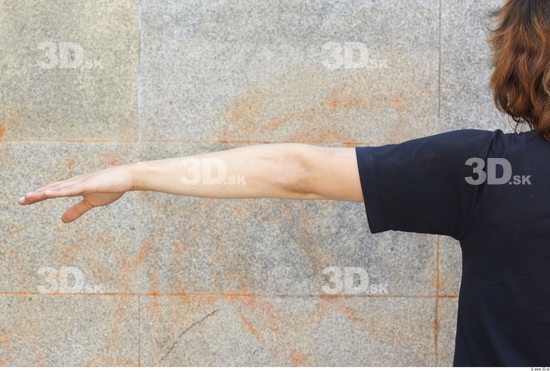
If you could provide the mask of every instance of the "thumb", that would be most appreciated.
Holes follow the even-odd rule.
[[[72,222],[94,207],[94,206],[89,203],[86,199],[82,199],[82,200],[65,211],[62,216],[62,220],[64,223],[68,223]]]

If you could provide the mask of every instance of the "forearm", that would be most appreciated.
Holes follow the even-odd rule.
[[[130,166],[133,177],[134,190],[162,192],[181,195],[216,198],[266,198],[307,199],[315,197],[307,192],[307,184],[309,176],[307,167],[302,155],[308,146],[303,144],[281,143],[283,144],[264,144],[242,147],[221,151],[176,158],[142,162]]]

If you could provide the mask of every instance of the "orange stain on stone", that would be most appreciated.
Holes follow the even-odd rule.
[[[83,367],[135,367],[138,365],[136,361],[131,359],[126,360],[109,357],[103,356],[105,357],[99,357],[95,359],[91,359],[84,363]]]
[[[71,159],[67,160],[67,165],[68,175],[69,177],[73,177],[75,161],[74,159]]]
[[[12,128],[17,122],[18,118],[18,114],[16,108],[12,106],[8,108],[3,119],[0,122],[0,141],[6,138],[6,134],[11,126]]]
[[[404,107],[401,98],[402,97],[398,95],[394,97],[392,104],[395,110],[399,112],[403,112],[404,111]]]
[[[249,86],[234,98],[220,118],[225,126],[217,139],[219,143],[254,142],[259,141],[298,142],[316,144],[340,144],[347,147],[356,147],[359,143],[353,138],[355,134],[341,123],[351,120],[365,120],[365,123],[349,122],[352,127],[369,125],[368,118],[374,115],[378,121],[383,120],[384,127],[377,127],[375,138],[367,140],[381,140],[381,144],[402,142],[414,135],[412,128],[404,115],[407,111],[407,100],[411,97],[400,92],[376,91],[368,89],[370,78],[365,77],[351,83],[335,83],[326,75],[326,71],[306,70],[295,72],[300,74],[283,77],[274,77],[253,86]],[[318,86],[323,86],[327,95],[318,93]],[[314,85],[310,81],[318,81]]]
[[[102,340],[98,350],[99,357],[95,357],[87,362],[93,362],[93,364],[110,364],[111,359],[107,353],[113,349],[116,349],[119,345],[124,343],[126,339],[123,331],[119,328],[128,321],[129,308],[131,307],[129,300],[136,300],[134,297],[126,295],[122,295],[117,297],[119,301],[113,309],[109,329]]]
[[[306,355],[303,353],[299,351],[295,350],[293,350],[290,356],[290,360],[289,358],[290,363],[294,366],[303,366],[305,363],[306,359]]]
[[[118,295],[119,299],[113,313],[112,324],[102,342],[102,348],[106,354],[109,349],[114,349],[119,344],[124,342],[123,331],[120,331],[120,326],[127,321],[129,310],[131,307],[131,301],[138,300],[132,295]],[[125,257],[121,256],[119,260],[121,266],[119,290],[126,293],[130,291],[129,280],[133,277],[137,276],[140,267],[143,266],[147,258],[154,249],[154,245],[152,241],[146,241],[140,248],[135,256]],[[88,360],[90,364],[108,364],[125,366],[130,365],[135,365],[131,360],[117,360],[102,355],[101,358]],[[152,309],[148,312],[155,312],[159,311],[158,302],[156,297],[151,297]],[[153,284],[159,284],[153,280]]]
[[[317,142],[321,143],[330,142],[349,142],[349,138],[347,138],[332,127],[324,127],[320,120],[330,114],[336,109],[345,109],[353,107],[359,107],[363,104],[360,99],[343,100],[331,99],[330,97],[307,109],[279,118],[268,121],[264,124],[260,124],[260,128],[255,131],[262,132],[269,132],[294,123],[300,123],[300,131],[286,140],[290,141]]]
[[[245,291],[238,293],[220,292],[215,294],[215,298],[220,298],[234,303],[237,305],[242,305],[250,311],[258,315],[265,320],[266,327],[272,332],[278,332],[281,318],[274,308],[268,303],[266,303],[255,295],[252,291]]]
[[[102,161],[105,163],[110,166],[118,166],[124,164],[124,160],[119,156],[112,154],[105,154],[101,156]]]
[[[326,128],[322,130],[313,130],[310,128],[305,128],[295,133],[292,137],[291,135],[287,140],[291,142],[304,143],[312,142],[319,143],[324,143],[337,142],[346,144],[347,146],[351,146],[358,145],[359,142],[347,139],[339,133],[333,128]]]
[[[341,313],[352,322],[357,323],[361,322],[361,318],[360,317],[356,312],[356,311],[346,306],[340,308]]]
[[[151,294],[152,294],[148,308],[148,312],[153,316],[160,317],[161,313],[161,305],[159,291],[160,282],[159,261],[155,260],[149,277],[149,281],[151,286]]]
[[[258,339],[260,338],[257,330],[254,324],[245,318],[241,316],[241,319],[243,323],[244,323],[248,330],[252,335]]]
[[[147,241],[149,242],[144,243],[142,247],[139,250],[136,256],[134,264],[133,263],[135,269],[143,265],[146,259],[151,255],[153,251],[155,246],[154,245],[151,241]]]
[[[121,281],[119,285],[120,290],[127,292],[129,289],[129,281],[130,277],[134,277],[138,274],[138,269],[143,265],[147,258],[151,254],[154,249],[154,244],[150,241],[146,241],[139,249],[135,256],[120,256],[119,261],[121,262],[121,266],[120,273]]]
[[[70,265],[74,263],[78,254],[81,252],[84,247],[84,245],[80,243],[76,243],[78,244],[73,244],[64,250],[61,257],[61,261],[66,265]]]
[[[358,95],[354,91],[350,91],[345,84],[334,88],[328,96],[316,102],[304,102],[302,106],[295,111],[284,114],[277,113],[271,118],[267,117],[272,111],[277,111],[281,108],[272,103],[278,101],[266,92],[260,91],[248,91],[242,95],[236,97],[233,101],[224,117],[228,125],[218,140],[225,143],[237,137],[253,140],[255,136],[263,136],[268,135],[273,131],[292,125],[298,126],[298,133],[290,136],[284,141],[297,141],[309,143],[344,143],[353,145],[357,143],[344,133],[346,127],[337,128],[326,118],[338,111],[349,110],[377,111],[386,105],[385,98],[375,95],[369,97]],[[286,97],[281,97],[282,101]],[[295,104],[300,105],[299,101]]]
[[[0,343],[7,343],[11,341],[13,337],[10,335],[5,333],[1,333],[0,336]]]
[[[241,122],[254,122],[259,118],[260,114],[264,108],[262,102],[258,100],[253,96],[242,96],[235,98],[233,105],[233,109],[227,114],[226,118],[228,122],[233,124]]]

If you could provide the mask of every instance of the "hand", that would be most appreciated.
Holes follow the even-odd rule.
[[[27,205],[32,204],[52,198],[83,196],[82,200],[64,212],[62,216],[62,222],[69,223],[77,219],[92,208],[107,205],[119,199],[128,191],[132,190],[134,182],[131,169],[129,165],[123,165],[84,175],[77,176],[66,180],[53,183],[44,186],[34,191],[28,193],[19,200],[20,205]]]

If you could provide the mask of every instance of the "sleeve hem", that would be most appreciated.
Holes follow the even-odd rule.
[[[386,226],[384,220],[382,211],[379,206],[377,201],[378,197],[379,189],[376,182],[376,171],[372,155],[373,147],[356,147],[356,154],[362,191],[364,200],[364,206],[370,231],[374,234],[390,230]]]

